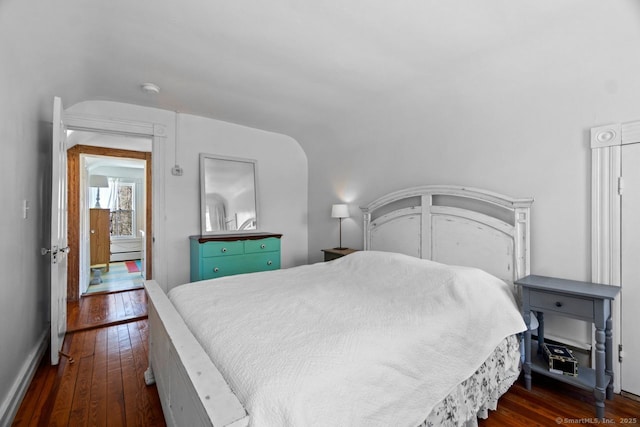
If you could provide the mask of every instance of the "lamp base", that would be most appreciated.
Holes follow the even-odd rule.
[[[345,250],[349,248],[346,247],[335,247],[331,249],[338,250]]]

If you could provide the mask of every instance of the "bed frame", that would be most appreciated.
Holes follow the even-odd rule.
[[[529,274],[530,256],[530,208],[533,198],[513,198],[485,190],[458,186],[432,185],[409,188],[388,194],[374,201],[362,209],[364,216],[364,249],[397,252],[448,264],[468,266],[480,268],[510,283]]]
[[[398,191],[379,198],[362,209],[364,214],[364,250],[394,251],[450,264],[471,266],[481,268],[509,282],[529,274],[529,215],[532,198],[515,199],[485,190],[455,186],[421,186]],[[222,426],[239,427],[248,425],[249,416],[216,367],[191,333],[159,285],[154,280],[144,281],[148,299],[149,325],[149,368],[145,373],[146,384],[156,383],[166,421],[169,426]]]

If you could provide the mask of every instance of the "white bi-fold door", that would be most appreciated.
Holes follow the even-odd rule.
[[[623,186],[621,197],[621,281],[622,287],[620,296],[621,300],[621,342],[623,346],[623,359],[621,365],[621,378],[620,384],[622,390],[640,396],[640,250],[640,143],[622,145],[622,178]]]

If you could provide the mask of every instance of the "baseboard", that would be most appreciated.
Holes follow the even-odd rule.
[[[20,405],[33,378],[41,360],[48,347],[49,330],[45,329],[38,341],[37,344],[27,356],[14,383],[10,389],[6,399],[0,406],[0,426],[4,427],[11,425],[16,415]]]

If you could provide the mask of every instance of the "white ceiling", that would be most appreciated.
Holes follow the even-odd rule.
[[[458,80],[471,78],[470,69],[489,58],[496,58],[497,65],[517,49],[532,49],[530,56],[543,59],[546,48],[557,50],[548,60],[565,57],[573,65],[589,56],[581,50],[581,40],[597,44],[600,22],[609,25],[608,16],[640,16],[640,2],[633,0],[446,0],[347,0],[299,1],[290,0],[202,1],[114,0],[106,1],[66,0],[62,3],[45,0],[3,0],[0,4],[0,36],[10,35],[16,46],[2,59],[18,62],[35,85],[46,81],[48,90],[65,97],[66,106],[88,99],[105,99],[192,113],[288,134],[303,142],[305,135],[321,130],[324,135],[353,135],[363,123],[374,123],[395,118],[391,108],[401,107],[402,111],[427,111],[450,94],[457,97]],[[159,95],[148,95],[139,90],[142,82],[154,82],[162,88]],[[547,39],[559,43],[558,47],[543,45]]]

